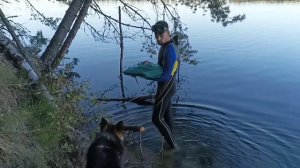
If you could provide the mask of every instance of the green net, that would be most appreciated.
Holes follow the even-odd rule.
[[[157,64],[156,64],[146,61],[139,63],[136,65],[129,67],[125,70],[122,72],[126,75],[133,76],[131,77],[136,77],[138,76],[145,79],[150,80],[156,81],[160,79],[162,75],[162,68]]]

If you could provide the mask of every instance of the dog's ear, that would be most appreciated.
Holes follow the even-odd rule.
[[[124,125],[123,122],[124,121],[119,121],[116,125],[116,129],[119,130],[123,130]]]
[[[102,118],[100,126],[100,130],[102,131],[106,131],[108,127],[108,123],[107,120],[102,117]]]

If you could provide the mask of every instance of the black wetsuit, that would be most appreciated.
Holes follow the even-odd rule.
[[[173,126],[173,120],[171,112],[171,99],[175,92],[176,88],[176,82],[175,75],[176,77],[176,72],[179,66],[180,56],[177,48],[172,40],[169,42],[161,46],[158,57],[158,61],[159,65],[163,68],[163,73],[162,77],[158,82],[153,111],[152,120],[171,148],[175,148],[175,143],[171,133]]]

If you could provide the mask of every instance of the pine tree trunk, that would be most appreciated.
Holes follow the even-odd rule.
[[[63,44],[61,48],[55,57],[51,64],[51,68],[54,69],[58,66],[60,62],[63,58],[71,44],[76,35],[76,34],[79,29],[82,22],[88,11],[89,7],[92,2],[92,0],[85,0],[85,1],[74,24],[71,30]]]
[[[2,10],[0,8],[0,15],[1,19],[7,28],[9,33],[10,33],[13,38],[13,39],[17,45],[18,49],[21,54],[21,56],[12,44],[9,39],[4,36],[5,35],[0,34],[0,45],[1,45],[5,46],[13,59],[16,60],[21,60],[21,62],[19,62],[20,66],[27,72],[29,77],[32,81],[37,82],[40,78],[39,74],[37,72],[30,63],[30,61],[26,52],[23,47],[21,42],[16,35],[13,28],[10,24],[8,20],[6,18]],[[46,87],[46,86],[41,83],[40,85],[42,90],[43,95],[47,98],[49,102],[53,102],[53,98]]]
[[[71,27],[74,21],[84,2],[83,0],[73,0],[71,3],[58,27],[57,31],[55,33],[46,49],[42,55],[41,58],[45,65],[44,70],[47,72],[49,72],[49,66],[59,50]]]
[[[7,27],[8,32],[9,32],[16,44],[19,51],[29,64],[31,63],[29,61],[27,55],[23,47],[21,42],[15,33],[13,28],[10,24],[8,20],[6,18],[2,10],[0,8],[0,15],[1,19],[6,27]]]

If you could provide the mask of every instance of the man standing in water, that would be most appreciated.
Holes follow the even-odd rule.
[[[152,121],[158,129],[162,135],[169,145],[170,149],[174,149],[176,146],[171,132],[173,128],[173,121],[171,111],[171,99],[175,92],[176,86],[176,82],[175,75],[176,77],[176,72],[179,66],[180,56],[177,48],[174,43],[174,41],[171,36],[168,25],[165,21],[159,21],[154,25],[152,27],[152,31],[154,32],[157,43],[161,46],[159,51],[158,58],[158,64],[162,67],[163,71],[162,77],[158,81],[152,118]]]

